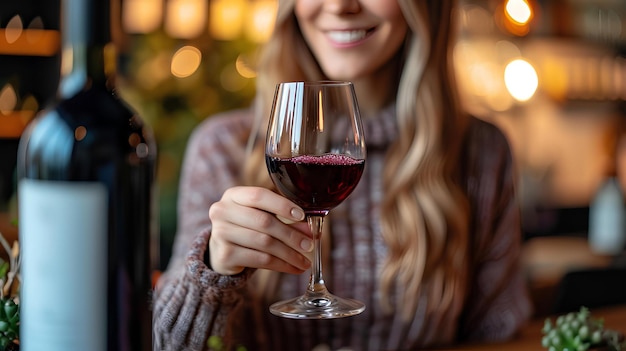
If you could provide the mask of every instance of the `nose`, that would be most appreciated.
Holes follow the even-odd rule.
[[[324,6],[327,11],[338,14],[349,14],[358,13],[361,8],[359,0],[324,0]]]

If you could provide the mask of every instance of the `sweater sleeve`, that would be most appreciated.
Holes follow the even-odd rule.
[[[515,191],[515,169],[509,146],[503,134],[492,125],[482,124],[475,136],[478,141],[474,146],[477,153],[469,158],[473,162],[468,180],[468,191],[472,205],[476,212],[474,216],[472,262],[474,269],[473,280],[470,287],[468,309],[464,312],[463,324],[460,329],[462,339],[478,341],[501,341],[512,337],[528,320],[532,312],[532,308],[523,274],[520,260],[522,239],[520,213]]]
[[[230,336],[233,311],[240,307],[245,299],[245,287],[252,270],[247,269],[238,275],[224,276],[213,271],[204,263],[204,255],[211,232],[211,224],[208,216],[209,208],[213,203],[219,200],[226,189],[238,184],[240,169],[245,153],[245,141],[248,130],[248,116],[242,110],[212,117],[198,127],[190,137],[182,166],[178,202],[178,226],[171,258],[156,287],[153,311],[154,350],[205,350],[208,336],[217,336],[227,343]]]
[[[223,276],[211,270],[203,261],[203,256],[210,234],[210,228],[198,234],[187,257],[185,268],[174,278],[160,282],[154,309],[154,346],[156,350],[204,350],[209,336],[218,336],[227,344],[230,340],[232,331],[228,329],[234,322],[231,318],[245,296],[243,292],[247,281],[253,270],[247,269],[235,276]]]

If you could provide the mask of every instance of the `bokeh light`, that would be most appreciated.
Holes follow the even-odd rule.
[[[532,10],[529,4],[526,0],[508,0],[505,6],[506,13],[510,19],[520,24],[526,24],[531,19],[532,15]]]
[[[171,72],[175,77],[182,78],[188,77],[195,73],[199,67],[201,63],[202,59],[202,55],[201,51],[197,48],[193,46],[184,46],[175,53],[172,58],[171,65]]]
[[[517,100],[522,102],[527,101],[534,95],[538,87],[538,76],[536,71],[530,63],[522,59],[517,59],[510,62],[505,68],[504,79],[506,87],[510,94]]]
[[[246,23],[245,32],[247,37],[254,42],[259,43],[263,43],[267,41],[271,35],[274,26],[278,3],[273,0],[257,0],[249,4],[249,17]]]
[[[183,39],[190,39],[201,35],[206,29],[207,14],[209,10],[208,2],[204,0],[169,0],[166,5],[165,31],[172,37]]]
[[[22,34],[23,30],[23,23],[21,17],[18,15],[12,17],[10,21],[7,23],[5,31],[5,36],[6,42],[10,44],[16,42]]]
[[[237,58],[235,62],[235,67],[237,71],[242,77],[251,79],[256,77],[256,72],[248,63],[246,59],[243,55],[240,54]]]
[[[209,28],[212,37],[219,40],[233,40],[239,37],[242,31],[246,9],[246,4],[244,0],[212,0],[210,6]]]
[[[125,31],[129,33],[149,33],[160,27],[163,16],[163,5],[162,0],[123,0],[122,20],[122,24]]]
[[[10,114],[15,110],[18,100],[17,94],[14,87],[10,84],[6,84],[0,91],[0,113],[6,115]]]

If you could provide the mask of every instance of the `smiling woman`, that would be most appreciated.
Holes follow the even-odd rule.
[[[451,59],[455,1],[451,0],[280,0],[273,34],[263,47],[257,67],[257,96],[252,106],[212,116],[195,129],[189,141],[181,173],[178,227],[172,257],[157,285],[154,312],[155,348],[167,350],[205,350],[217,340],[227,349],[244,346],[250,349],[285,350],[311,349],[323,345],[332,349],[379,350],[419,349],[471,341],[500,341],[512,337],[532,314],[520,263],[521,227],[515,192],[514,164],[507,140],[498,129],[463,112],[457,93]],[[363,301],[368,308],[357,316],[329,321],[274,318],[267,310],[272,303],[299,295],[307,283],[312,230],[303,220],[303,208],[277,193],[265,169],[265,143],[268,118],[277,83],[326,80],[353,81],[361,114],[368,156],[359,185],[325,220],[321,260],[324,267],[324,282],[334,294]]]
[[[390,71],[395,69],[393,65],[385,64],[398,54],[408,31],[408,26],[396,0],[388,0],[380,1],[372,0],[370,1],[338,1],[334,2],[314,1],[296,1],[294,10],[302,34],[324,74],[336,80],[350,80],[354,82],[361,80],[375,80],[380,91],[392,84]]]

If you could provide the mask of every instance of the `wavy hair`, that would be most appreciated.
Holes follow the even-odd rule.
[[[381,206],[381,223],[382,235],[388,248],[388,255],[382,269],[380,282],[381,304],[386,311],[401,311],[406,319],[412,318],[416,312],[419,296],[427,296],[429,310],[445,311],[451,315],[458,313],[467,293],[468,259],[468,213],[467,198],[460,185],[458,174],[459,153],[468,118],[461,110],[449,56],[454,34],[453,18],[454,0],[398,0],[410,29],[402,55],[403,66],[397,85],[396,107],[399,135],[388,152],[383,179],[384,196]],[[257,82],[258,93],[255,125],[249,145],[249,158],[244,171],[245,183],[272,187],[266,172],[258,172],[259,167],[264,167],[263,146],[264,133],[260,128],[267,120],[276,83],[283,81],[326,79],[306,44],[293,13],[294,0],[280,1],[274,34],[264,48],[260,57]]]

